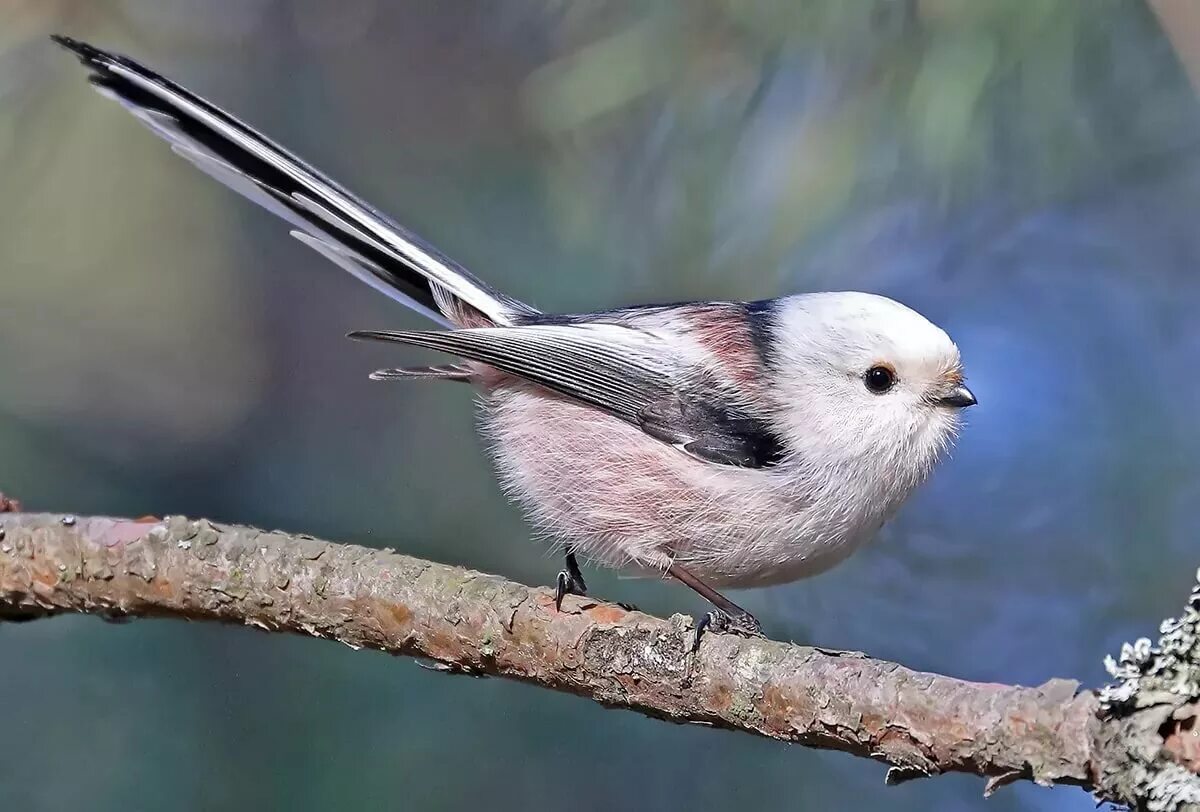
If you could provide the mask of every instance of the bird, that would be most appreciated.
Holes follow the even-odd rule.
[[[439,330],[355,330],[349,337],[423,348],[454,358],[450,363],[380,369],[369,376],[376,381],[451,381],[473,386],[480,400],[479,423],[501,485],[541,533],[561,544],[565,563],[555,580],[556,609],[567,594],[588,594],[577,556],[599,565],[679,581],[709,600],[713,609],[696,620],[696,644],[703,630],[761,636],[759,619],[717,590],[777,585],[823,573],[861,548],[928,476],[959,434],[963,410],[978,402],[965,383],[960,351],[945,331],[911,308],[881,295],[854,291],[802,293],[755,301],[708,301],[636,306],[569,315],[548,314],[493,288],[446,255],[278,144],[198,95],[130,58],[57,34],[53,40],[79,57],[96,91],[118,102],[194,166],[291,223],[291,235],[358,279],[432,320]]]

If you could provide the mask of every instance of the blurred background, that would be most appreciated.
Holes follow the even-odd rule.
[[[0,33],[0,487],[31,509],[130,515],[185,513],[366,543],[548,585],[560,563],[501,496],[474,432],[471,396],[459,386],[371,384],[368,371],[421,358],[415,351],[348,343],[348,329],[417,327],[420,321],[289,238],[282,223],[195,171],[121,110],[88,91],[79,65],[45,38],[55,30],[131,54],[263,129],[503,289],[552,312],[697,298],[754,298],[807,290],[858,289],[892,295],[926,314],[958,340],[979,402],[953,456],[870,548],[813,582],[735,594],[776,637],[854,650],[969,679],[1037,684],[1054,675],[1102,684],[1102,657],[1180,609],[1200,559],[1195,515],[1200,504],[1200,274],[1200,109],[1188,72],[1200,80],[1200,8],[1186,0],[873,0],[473,3],[291,0],[2,0]],[[952,776],[885,789],[881,765],[719,731],[674,726],[507,681],[449,678],[383,655],[236,628],[149,621],[117,625],[76,617],[0,627],[0,693],[4,698],[0,809],[630,809],[979,809],[982,781]],[[685,588],[587,571],[592,592],[660,614],[704,609]],[[1092,810],[1082,791],[1005,787],[987,809]]]

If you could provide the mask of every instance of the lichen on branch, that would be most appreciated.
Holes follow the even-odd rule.
[[[1147,638],[1124,644],[1118,657],[1107,656],[1104,665],[1116,682],[1101,689],[1099,695],[1103,715],[1115,722],[1155,728],[1156,735],[1144,735],[1145,746],[1128,750],[1128,763],[1121,765],[1118,779],[1125,797],[1138,798],[1149,812],[1163,812],[1200,805],[1200,689],[1200,574],[1199,570],[1189,598],[1181,617],[1165,619],[1160,626],[1160,636],[1156,646]]]

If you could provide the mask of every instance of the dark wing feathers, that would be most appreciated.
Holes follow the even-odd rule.
[[[362,331],[351,333],[351,337],[404,343],[468,358],[602,409],[635,424],[647,404],[669,395],[671,387],[670,371],[652,366],[650,361],[633,357],[638,343],[653,340],[640,332],[613,325],[572,326],[531,326],[510,328],[484,328],[439,332],[403,331]]]
[[[785,451],[781,441],[768,422],[728,403],[720,397],[713,397],[711,393],[721,391],[719,386],[710,387],[693,380],[686,387],[672,392],[668,397],[648,405],[641,415],[640,426],[647,434],[709,461],[742,467],[760,468],[776,464],[783,458]]]
[[[483,328],[440,332],[392,331],[360,331],[349,334],[354,338],[388,341],[418,346],[471,359],[602,410],[639,427],[650,436],[711,462],[742,467],[765,467],[778,462],[784,452],[768,421],[737,405],[728,387],[710,373],[680,360],[666,341],[646,332],[612,324],[578,323]]]

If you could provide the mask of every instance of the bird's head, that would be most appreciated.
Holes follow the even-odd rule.
[[[772,316],[772,343],[768,354],[781,431],[800,459],[810,454],[830,465],[843,467],[847,477],[894,477],[910,486],[922,480],[959,431],[961,411],[977,402],[965,384],[959,349],[943,330],[910,308],[885,297],[863,293],[843,292],[800,295],[779,300]]]

